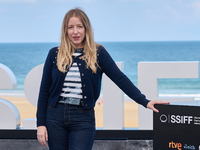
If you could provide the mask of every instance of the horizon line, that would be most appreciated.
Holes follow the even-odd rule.
[[[105,43],[108,42],[113,43],[111,42],[115,43],[120,42],[118,43],[123,42],[200,42],[200,40],[170,40],[172,41],[168,40],[157,40],[159,41],[154,40],[150,41],[144,41],[146,40],[142,41],[96,41],[96,43],[101,43],[101,42]],[[37,43],[59,43],[61,42],[51,41],[53,42],[49,42],[45,41],[47,42],[0,42],[0,44],[19,44],[17,43],[21,44],[24,43],[29,44],[34,43],[32,44]]]

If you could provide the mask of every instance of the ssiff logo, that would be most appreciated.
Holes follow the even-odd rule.
[[[193,123],[193,116],[188,116],[174,115],[168,115],[168,116],[164,114],[163,113],[160,117],[160,121],[163,123],[165,123],[166,122],[176,124],[174,123],[181,124],[191,124],[192,121]]]
[[[182,150],[182,144],[180,143],[176,143],[172,141],[173,142],[169,142],[169,148],[174,148],[175,149]]]

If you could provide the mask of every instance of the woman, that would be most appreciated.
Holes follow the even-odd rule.
[[[145,97],[118,68],[113,60],[107,52],[104,47],[94,42],[93,34],[91,24],[86,14],[81,9],[73,9],[68,11],[63,20],[62,29],[61,42],[59,47],[52,48],[49,52],[44,67],[39,96],[37,114],[37,136],[40,143],[44,146],[46,146],[46,140],[51,150],[91,150],[95,136],[95,126],[94,109],[95,103],[100,94],[102,73],[104,73],[127,94],[127,95],[138,103],[157,112],[159,111],[154,108],[154,104],[167,104],[167,103],[155,101],[148,101]]]

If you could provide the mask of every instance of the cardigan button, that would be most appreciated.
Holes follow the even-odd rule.
[[[79,66],[81,66],[81,63],[79,63]]]
[[[83,83],[83,87],[86,87],[85,83],[84,85]]]
[[[89,105],[85,104],[86,107]]]
[[[88,98],[86,97],[88,96],[84,96],[84,99]]]
[[[83,76],[84,76],[84,73],[80,74]]]

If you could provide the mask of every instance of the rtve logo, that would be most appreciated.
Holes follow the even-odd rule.
[[[169,142],[169,148],[174,148],[175,149],[182,150],[182,144],[180,143],[176,143],[172,141],[173,142]]]
[[[163,123],[167,122],[170,123],[187,124],[190,124],[193,120],[193,116],[188,116],[174,115],[167,115],[163,114],[160,116],[160,121]]]

